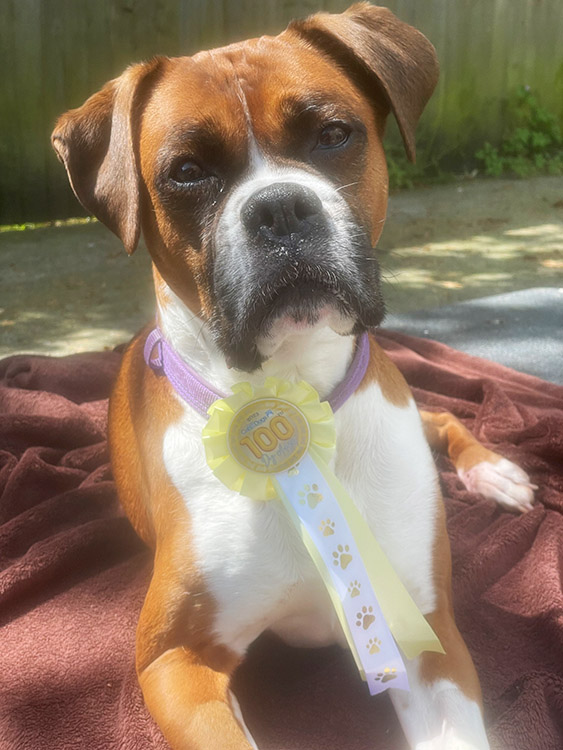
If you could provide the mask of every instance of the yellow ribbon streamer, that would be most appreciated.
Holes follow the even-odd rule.
[[[314,445],[309,452],[338,501],[358,548],[372,586],[388,626],[395,640],[407,658],[412,659],[424,651],[445,652],[438,638],[404,586],[360,512],[337,478],[316,454]]]

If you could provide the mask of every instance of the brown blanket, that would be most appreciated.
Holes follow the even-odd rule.
[[[17,356],[0,362],[0,682],[0,746],[1,750],[100,749],[163,750],[167,745],[145,710],[134,672],[134,632],[150,573],[151,559],[120,510],[111,478],[105,437],[106,399],[121,357],[116,352],[57,358]],[[456,618],[481,676],[492,747],[498,750],[561,750],[563,743],[563,388],[460,353],[436,343],[382,332],[379,340],[407,377],[421,406],[451,410],[483,441],[519,463],[539,486],[537,509],[524,516],[515,516],[464,490],[447,460],[439,459],[453,549]],[[236,675],[236,689],[249,726],[262,750],[399,750],[405,742],[387,696],[369,698],[348,654],[334,647],[315,651],[291,649],[266,635],[254,645],[247,661]]]

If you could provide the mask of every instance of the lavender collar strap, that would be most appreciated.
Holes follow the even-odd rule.
[[[166,376],[178,394],[200,414],[206,417],[208,409],[213,402],[229,395],[217,389],[205,380],[187,363],[175,351],[166,340],[160,328],[156,327],[148,334],[144,348],[144,357],[146,362],[156,374]],[[355,352],[350,366],[344,378],[333,390],[327,399],[333,411],[338,410],[355,391],[363,379],[368,365],[370,348],[368,334],[364,332],[357,339]]]

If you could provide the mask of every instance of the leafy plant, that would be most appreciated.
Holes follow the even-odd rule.
[[[385,148],[389,180],[389,185],[392,190],[411,189],[414,185],[414,166],[407,159],[401,148],[392,145]]]
[[[556,116],[540,105],[537,99],[528,87],[519,87],[512,101],[508,105],[508,118],[510,125],[499,145],[494,146],[487,142],[474,155],[483,166],[485,174],[496,177],[506,174],[512,174],[522,178],[542,173],[557,175],[563,174],[563,140]]]
[[[409,161],[402,144],[391,143],[385,145],[385,149],[389,178],[389,185],[391,190],[411,189],[417,185],[447,182],[455,176],[443,170],[440,157],[429,157],[429,151],[422,146],[417,151],[417,160],[414,165]]]

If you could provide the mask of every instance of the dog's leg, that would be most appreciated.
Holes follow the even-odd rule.
[[[250,750],[256,746],[242,720],[238,703],[229,690],[230,675],[240,659],[224,646],[213,642],[209,620],[212,613],[205,591],[197,589],[197,583],[179,575],[170,554],[161,551],[156,554],[154,575],[141,614],[137,631],[137,671],[146,705],[173,750]]]
[[[451,588],[451,565],[450,546],[446,528],[445,515],[442,505],[438,516],[433,579],[436,594],[434,611],[425,616],[442,643],[445,653],[424,652],[416,659],[406,663],[411,692],[391,690],[390,695],[410,745],[414,750],[488,750],[489,746],[483,722],[481,688],[471,657],[454,621]]]
[[[411,692],[390,690],[391,698],[411,747],[417,750],[488,750],[489,746],[482,718],[481,695],[478,679],[470,656],[449,612],[437,612],[427,618],[439,637],[446,651],[445,655],[427,652],[407,664]]]
[[[514,463],[486,448],[474,438],[472,434],[451,414],[447,412],[434,413],[420,410],[427,441],[432,449],[447,454],[453,463],[460,478],[470,491],[477,492],[507,508],[524,512],[533,508],[533,490],[538,488],[531,484],[528,475]]]

